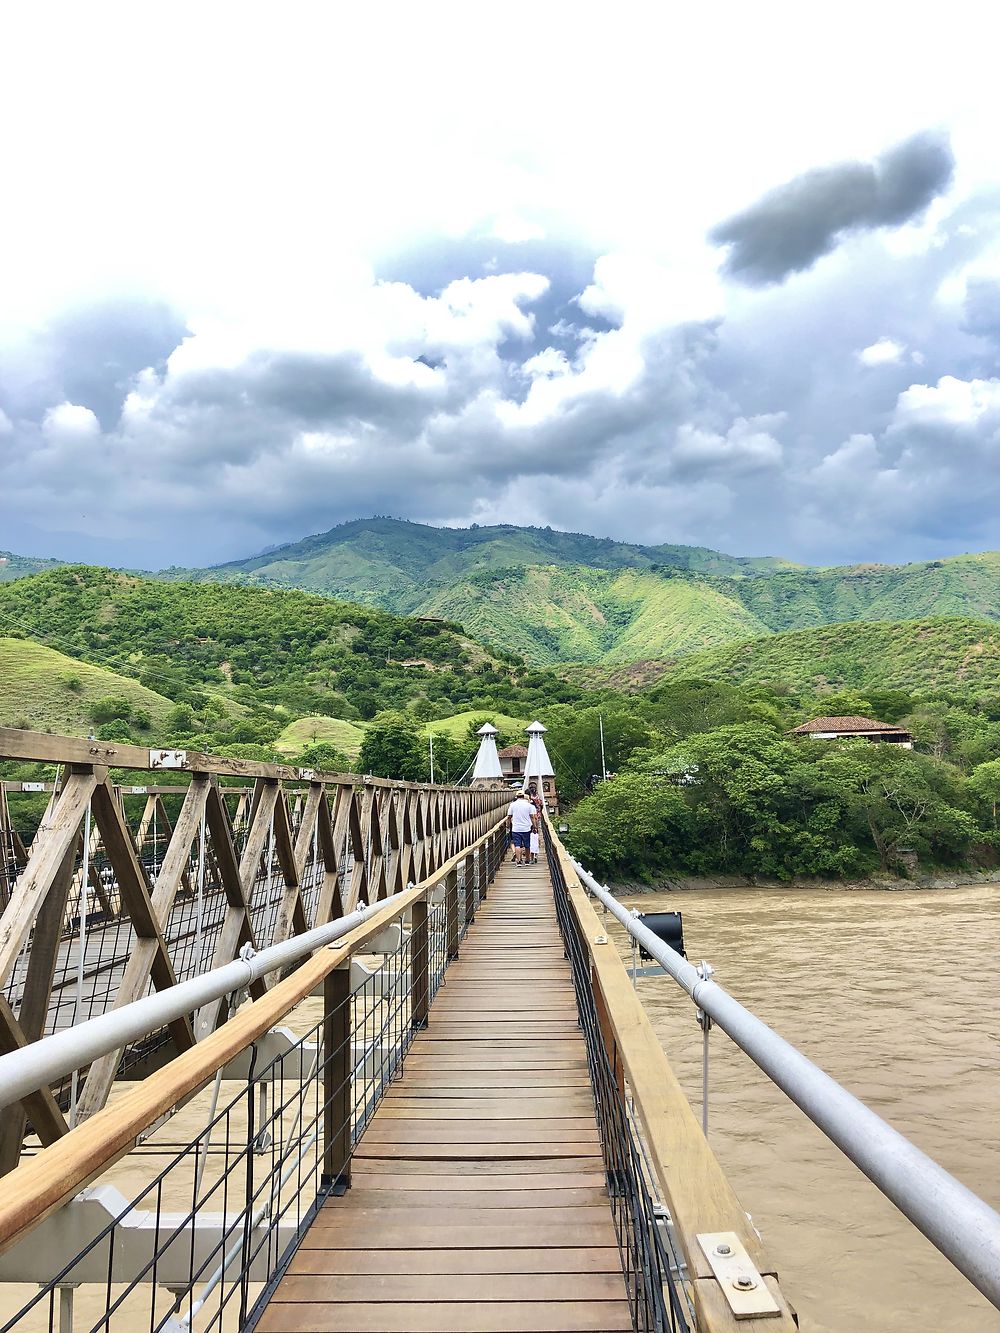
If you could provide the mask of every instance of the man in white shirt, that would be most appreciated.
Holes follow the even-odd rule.
[[[537,830],[537,811],[532,803],[522,791],[508,807],[508,821],[513,847],[515,865],[525,865],[529,863],[531,832]]]

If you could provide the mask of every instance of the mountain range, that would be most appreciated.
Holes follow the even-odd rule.
[[[440,528],[389,518],[372,518],[344,523],[326,532],[244,559],[209,568],[163,570],[155,577],[172,581],[252,584],[308,590],[393,612],[457,622],[474,638],[538,664],[583,663],[622,665],[638,661],[674,659],[739,642],[844,622],[920,621],[933,616],[1000,621],[1000,553],[992,552],[896,566],[869,564],[831,568],[805,567],[777,557],[735,557],[703,547],[634,545],[588,535],[507,525]],[[50,564],[9,556],[2,580]]]
[[[1000,621],[1000,554],[993,552],[897,566],[868,564],[814,569],[776,557],[738,558],[703,547],[634,545],[580,534],[505,525],[460,529],[438,528],[387,518],[354,521],[252,558],[207,569],[165,571],[160,577],[259,583],[303,588],[372,605],[400,614],[435,616],[457,622],[482,642],[511,650],[540,665],[571,662],[623,664],[639,660],[674,658],[730,643],[829,624],[857,621],[879,622],[953,616]]]

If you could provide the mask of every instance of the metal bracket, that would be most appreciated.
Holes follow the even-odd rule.
[[[186,764],[186,751],[182,750],[149,749],[149,761],[150,769],[183,769]]]
[[[781,1310],[736,1233],[698,1233],[696,1237],[720,1286],[736,1320],[765,1316],[779,1315]]]

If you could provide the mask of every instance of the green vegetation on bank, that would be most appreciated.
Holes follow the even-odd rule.
[[[1000,690],[974,695],[956,690],[916,693],[886,687],[801,698],[779,688],[690,679],[667,680],[610,718],[611,731],[628,729],[613,779],[597,786],[571,811],[569,845],[582,861],[603,875],[649,878],[678,874],[738,873],[787,879],[798,876],[848,876],[904,869],[913,854],[924,866],[994,865],[998,843],[997,804],[1000,800]],[[902,723],[914,736],[915,750],[863,741],[827,742],[787,735],[800,721],[822,714],[859,714]]]

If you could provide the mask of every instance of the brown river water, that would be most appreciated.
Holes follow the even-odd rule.
[[[687,956],[712,962],[717,982],[994,1207],[1000,1209],[1000,886],[980,885],[949,890],[895,892],[798,889],[738,889],[647,895],[622,901],[641,910],[683,910]],[[710,1040],[709,1139],[766,1244],[804,1329],[822,1333],[999,1333],[1000,1315],[718,1029]],[[685,1090],[701,1114],[702,1039],[689,999],[666,977],[639,979],[639,992]],[[621,954],[630,956],[625,934],[609,916]]]

